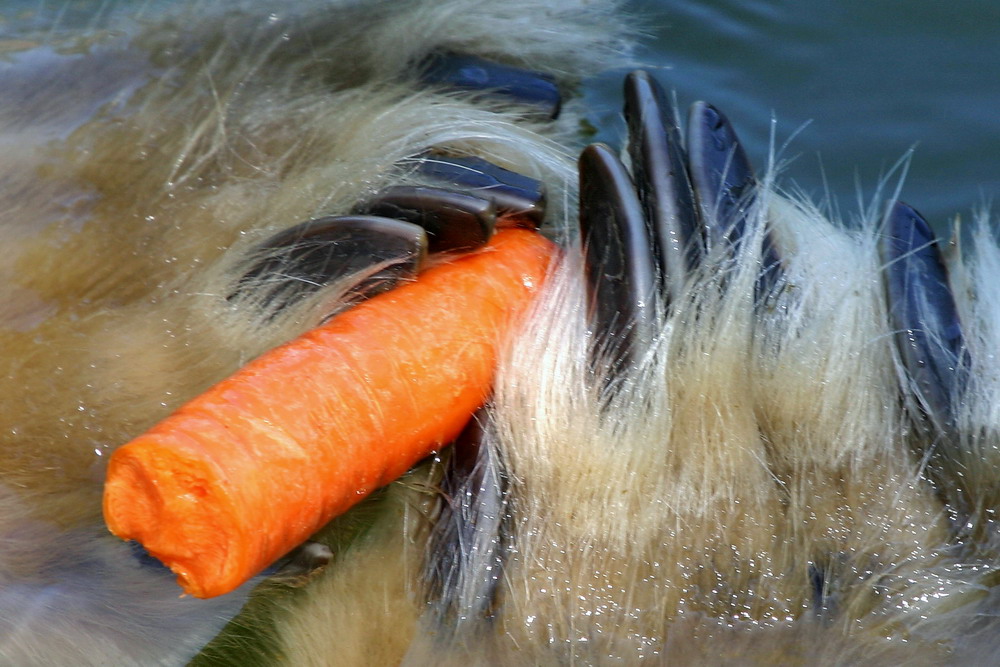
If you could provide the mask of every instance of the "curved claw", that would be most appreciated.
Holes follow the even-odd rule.
[[[419,225],[428,233],[429,252],[437,252],[473,249],[486,243],[493,234],[496,220],[496,212],[492,202],[483,198],[440,188],[413,186],[393,186],[380,191],[374,199],[361,207],[358,212],[405,221]]]
[[[655,253],[659,264],[659,280],[667,296],[677,298],[682,288],[686,273],[699,263],[702,243],[694,192],[687,169],[687,158],[681,144],[680,134],[671,109],[659,84],[646,71],[635,71],[626,76],[624,114],[628,123],[629,139],[628,147],[636,188],[651,230]]]
[[[552,76],[516,67],[500,64],[478,57],[453,53],[439,53],[431,56],[423,63],[421,78],[427,83],[440,84],[462,89],[483,91],[532,108],[545,117],[554,119],[558,116],[561,106],[561,96]]]
[[[423,175],[438,181],[449,187],[456,187],[493,202],[499,216],[515,216],[536,227],[542,223],[545,207],[545,189],[540,181],[503,168],[477,157],[456,157],[430,153],[421,156],[417,168]]]
[[[940,434],[954,432],[956,408],[966,381],[968,366],[968,359],[961,327],[938,242],[932,230],[920,214],[905,203],[895,201],[889,213],[882,248],[883,260],[886,266],[884,277],[890,322],[911,392],[925,415]]]
[[[737,247],[745,234],[747,211],[752,203],[756,182],[750,162],[734,130],[724,115],[714,107],[703,102],[696,102],[690,109],[688,136],[689,163],[692,182],[705,228],[704,232],[709,248],[726,242]]]
[[[632,361],[635,349],[644,348],[653,329],[656,313],[657,278],[654,257],[641,205],[625,167],[606,145],[594,144],[584,149],[579,160],[580,184],[580,219],[588,299],[588,309],[596,334],[596,352],[608,354],[614,370],[621,371]]]
[[[355,279],[354,284],[344,292],[347,302],[354,302],[391,289],[402,280],[415,277],[427,253],[427,238],[423,229],[411,223],[379,217],[358,215],[325,217],[305,222],[278,233],[256,248],[258,260],[240,279],[236,289],[227,297],[231,300],[250,292],[265,306],[285,307],[295,300],[341,280]]]
[[[706,242],[709,249],[725,244],[736,252],[747,235],[748,213],[754,202],[757,182],[747,155],[728,119],[717,108],[703,102],[697,102],[691,108],[688,133],[689,168],[704,226]],[[762,236],[761,259],[762,265],[755,288],[758,301],[773,293],[781,274],[780,258],[770,234],[766,232]]]
[[[485,416],[482,410],[470,422],[454,444],[441,483],[441,512],[435,524],[429,544],[425,578],[429,587],[429,594],[440,620],[439,627],[457,630],[462,621],[490,618],[494,608],[497,587],[502,577],[510,517],[506,507],[507,480],[497,452],[485,443],[482,422]]]

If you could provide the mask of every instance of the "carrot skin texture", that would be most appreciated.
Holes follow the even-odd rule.
[[[426,271],[414,282],[370,299],[295,340],[266,353],[115,452],[109,461],[104,494],[104,515],[110,531],[121,538],[137,540],[175,572],[185,592],[204,599],[232,591],[372,491],[396,479],[422,458],[455,438],[489,393],[499,344],[544,279],[557,248],[537,233],[521,229],[504,229],[484,248]]]

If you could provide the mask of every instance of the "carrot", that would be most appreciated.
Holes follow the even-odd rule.
[[[124,539],[135,539],[173,570],[185,592],[204,598],[224,594],[236,588],[374,490],[399,477],[415,463],[454,438],[489,393],[498,346],[508,326],[543,280],[556,246],[533,231],[508,228],[480,250],[426,271],[414,282],[366,301],[289,343],[270,351],[184,406],[144,434],[118,449],[109,461],[104,494],[104,515],[111,532]]]

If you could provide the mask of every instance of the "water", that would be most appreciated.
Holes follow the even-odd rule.
[[[914,151],[901,196],[941,229],[958,213],[967,221],[975,210],[1000,198],[1000,27],[1000,4],[992,0],[974,0],[960,4],[926,0],[873,3],[860,0],[832,3],[821,0],[634,0],[629,8],[641,15],[652,36],[638,53],[668,89],[675,91],[682,111],[699,98],[714,104],[729,115],[756,165],[766,164],[774,117],[777,146],[796,134],[781,156],[791,161],[782,182],[792,182],[817,199],[829,191],[845,217],[858,212],[858,188],[868,198],[881,176],[913,147]],[[600,107],[592,120],[602,126],[601,139],[620,142],[620,71],[594,81],[590,99]]]

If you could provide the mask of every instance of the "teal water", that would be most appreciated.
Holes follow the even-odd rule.
[[[795,184],[816,199],[829,194],[845,218],[859,211],[858,194],[870,199],[879,178],[912,148],[913,152],[901,196],[941,229],[958,213],[964,221],[985,204],[1000,206],[1000,6],[995,0],[972,0],[960,3],[920,0],[887,2],[802,0],[634,0],[629,7],[641,17],[651,36],[636,55],[654,69],[661,83],[675,92],[683,116],[690,102],[701,99],[717,105],[732,121],[758,168],[766,164],[773,123],[778,148],[793,136],[780,156],[789,161],[781,181]],[[601,139],[620,141],[620,71],[602,76],[591,85],[591,101],[599,107],[593,119],[602,126]]]

